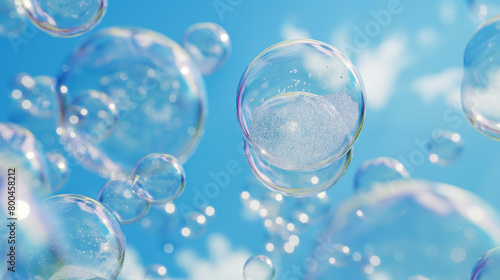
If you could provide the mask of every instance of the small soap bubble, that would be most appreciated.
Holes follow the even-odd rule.
[[[155,264],[148,266],[145,272],[144,280],[166,280],[168,279],[167,274],[167,269],[165,266],[158,264]]]
[[[109,181],[102,187],[97,199],[104,205],[108,207],[116,216],[121,224],[130,224],[136,222],[146,215],[149,208],[149,204],[137,195],[133,190],[132,183],[130,179],[123,176]]]
[[[190,55],[200,70],[203,75],[210,75],[224,65],[231,52],[231,41],[226,31],[220,26],[214,23],[206,22],[204,23],[197,23],[188,28],[182,39],[182,46]]]
[[[66,158],[60,153],[50,152],[51,153],[46,153],[46,157],[49,163],[50,182],[52,191],[56,191],[60,189],[65,186],[68,181],[69,177],[68,163]]]
[[[498,279],[500,274],[500,248],[496,248],[489,251],[480,258],[476,263],[472,271],[471,280],[491,280]]]
[[[455,162],[459,159],[463,152],[463,142],[460,135],[458,133],[450,131],[440,131],[431,137],[430,141],[426,145],[429,162],[441,165],[449,165]]]
[[[355,176],[354,187],[355,191],[367,192],[381,184],[396,180],[404,180],[409,178],[409,173],[402,163],[395,159],[391,158],[384,157],[380,157],[375,159],[366,161],[358,170]]]
[[[90,90],[82,93],[79,97],[75,98],[69,107],[65,110],[65,116],[66,138],[70,141],[77,141],[86,140],[95,143],[101,142],[109,136],[117,126],[118,116],[115,103],[109,96],[101,92],[93,90]]]
[[[108,0],[50,0],[46,1],[24,0],[22,2],[32,22],[40,29],[54,36],[67,37],[77,36],[87,32],[93,28],[99,23],[106,12]]]
[[[270,258],[266,256],[262,255],[257,255],[249,258],[244,266],[243,272],[245,280],[272,280],[275,275],[275,269]]]
[[[139,160],[134,167],[132,174],[133,184],[134,191],[143,199],[150,203],[157,204],[167,203],[177,198],[183,191],[185,184],[185,175],[183,167],[175,157],[165,154],[151,154]]]
[[[53,117],[57,115],[60,109],[59,106],[59,97],[56,90],[56,79],[48,76],[35,76],[33,77],[25,73],[21,73],[15,77],[10,96],[20,107],[36,117],[45,119]]]

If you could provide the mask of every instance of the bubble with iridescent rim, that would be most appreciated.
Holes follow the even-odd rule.
[[[249,258],[245,264],[243,270],[244,280],[273,280],[275,273],[275,269],[270,258],[266,256],[262,255],[257,255]]]
[[[478,260],[474,266],[470,280],[491,280],[498,279],[500,272],[500,248],[496,248],[491,250],[486,253]]]

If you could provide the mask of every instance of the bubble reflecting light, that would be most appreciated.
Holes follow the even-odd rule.
[[[182,39],[182,45],[184,48],[190,55],[200,70],[203,75],[208,75],[216,71],[224,65],[230,54],[231,50],[231,42],[227,32],[220,26],[214,23],[208,22],[198,23],[191,26],[187,29]]]
[[[403,180],[409,178],[409,173],[402,163],[395,159],[384,157],[379,158],[367,161],[361,166],[355,176],[354,187],[355,191],[368,192],[373,188],[385,183],[396,180]]]
[[[463,152],[463,142],[460,135],[458,133],[450,131],[441,131],[432,136],[426,147],[429,161],[436,164],[446,166],[444,165],[449,165],[457,161],[461,156]]]
[[[53,36],[68,37],[80,35],[92,29],[102,20],[107,8],[107,0],[50,0],[46,1],[26,0],[22,0],[23,5],[32,22],[39,28]]]
[[[500,248],[496,248],[489,251],[482,256],[476,263],[472,271],[471,280],[489,280],[498,279],[500,275]]]
[[[387,187],[374,189],[368,194],[360,193],[340,205],[327,228],[318,238],[319,242],[313,252],[321,252],[313,255],[320,263],[320,268],[305,279],[324,279],[327,274],[329,278],[350,279],[375,279],[380,276],[384,279],[407,279],[411,276],[423,275],[436,279],[463,279],[464,275],[468,275],[475,261],[487,250],[500,245],[500,220],[497,214],[482,200],[471,193],[453,186],[437,183],[413,180],[387,182]],[[359,208],[375,209],[391,201],[401,201],[406,200],[410,202],[402,217],[383,224],[372,223],[358,217],[357,212]],[[332,267],[326,253],[332,245],[341,243],[350,248],[354,261],[342,267]],[[466,234],[473,230],[475,235]]]
[[[144,156],[153,153],[169,153],[184,163],[194,150],[202,136],[207,112],[204,82],[198,70],[187,53],[177,44],[165,36],[150,30],[133,28],[109,28],[98,32],[81,45],[62,68],[57,87],[64,101],[64,110],[83,94],[92,90],[107,95],[105,104],[113,104],[114,109],[110,107],[104,111],[115,110],[117,114],[116,124],[108,127],[106,121],[103,128],[104,136],[96,141],[73,141],[71,150],[81,160],[84,167],[104,177],[110,178],[114,174],[130,174],[135,163]],[[86,108],[89,113],[99,111],[94,108]],[[66,138],[71,137],[71,133],[66,133]]]
[[[245,280],[272,280],[275,274],[275,270],[271,260],[269,257],[262,255],[252,256],[252,257],[248,259],[244,266],[243,272]]]

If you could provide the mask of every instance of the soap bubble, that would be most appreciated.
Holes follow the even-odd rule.
[[[499,14],[500,14],[500,4],[495,0],[467,0],[469,7],[471,10],[474,16],[476,16],[480,21],[484,21]]]
[[[461,94],[462,106],[471,124],[479,131],[487,136],[496,140],[500,140],[500,113],[497,109],[500,105],[500,58],[498,50],[500,46],[500,36],[497,31],[500,27],[500,17],[496,17],[481,25],[470,40],[467,46],[464,56],[464,74],[462,83]]]
[[[384,157],[380,157],[372,160],[366,161],[359,169],[355,176],[354,187],[355,191],[360,191],[367,192],[381,184],[392,181],[397,180],[403,180],[409,178],[409,174],[407,170],[402,163],[395,159],[391,158]]]
[[[26,17],[24,9],[19,5],[18,5],[16,0],[0,0],[0,36],[19,36],[23,30],[26,24]]]
[[[333,186],[343,174],[350,163],[352,152],[348,151],[344,156],[330,165],[322,168],[310,171],[298,172],[282,169],[269,163],[256,154],[255,150],[251,149],[248,143],[245,141],[245,150],[247,158],[254,174],[270,189],[279,193],[289,196],[301,197],[315,195]]]
[[[231,41],[226,31],[220,26],[214,23],[205,22],[203,23],[198,23],[191,26],[187,29],[182,39],[182,45],[197,65],[203,75],[208,75],[218,70],[222,66],[224,65],[231,52]]]
[[[52,192],[53,191],[61,190],[60,189],[65,186],[68,181],[69,177],[68,163],[65,157],[58,153],[50,152],[52,153],[45,153],[49,164],[49,172]]]
[[[53,191],[51,187],[49,168],[49,164],[42,150],[36,146],[36,141],[33,135],[26,129],[15,124],[9,123],[0,123],[0,171],[1,177],[8,173],[9,169],[15,168],[15,172],[18,176],[16,177],[19,195],[25,196],[27,198],[33,195],[40,198],[48,195]],[[6,178],[0,182],[0,186],[5,186]]]
[[[167,203],[177,198],[183,191],[185,184],[185,174],[182,166],[175,157],[165,154],[151,154],[138,161],[134,167],[132,174],[133,186],[134,191],[143,199],[150,203],[157,204]]]
[[[58,88],[66,107],[83,93],[89,91],[104,92],[115,106],[117,121],[109,135],[96,142],[82,142],[74,141],[72,150],[82,161],[83,166],[105,177],[111,177],[114,173],[130,174],[135,163],[145,155],[158,152],[171,154],[184,163],[190,155],[202,136],[206,114],[205,85],[199,71],[185,51],[174,42],[160,34],[148,30],[132,28],[109,28],[97,33],[80,46],[63,67],[58,80]]]
[[[81,141],[89,141],[92,143],[97,143],[102,141],[110,135],[116,127],[118,119],[116,108],[113,100],[107,95],[101,92],[89,90],[74,99],[65,112],[65,117],[64,126],[68,134],[67,140],[68,142]]]
[[[165,266],[157,264],[153,264],[153,265],[148,266],[145,273],[144,280],[167,280],[167,270]]]
[[[249,258],[244,266],[243,272],[245,280],[273,280],[275,273],[275,269],[270,258],[266,256],[262,255],[257,255]]]
[[[118,177],[120,178],[113,179],[107,182],[102,188],[98,196],[98,200],[104,205],[108,207],[122,224],[130,224],[138,221],[148,212],[149,204],[134,193],[131,180],[125,177]]]
[[[11,98],[18,103],[19,107],[27,111],[31,114],[39,118],[48,118],[56,116],[60,110],[60,106],[56,89],[56,79],[48,76],[38,76],[32,77],[24,72],[16,76],[11,94]]]
[[[447,131],[441,131],[431,137],[430,142],[427,143],[427,150],[429,161],[436,164],[443,165],[448,165],[453,163],[459,159],[463,152],[463,143],[459,134],[455,132]]]
[[[304,279],[325,279],[326,274],[330,279],[404,279],[416,275],[424,275],[432,279],[464,279],[464,275],[468,275],[475,261],[487,250],[500,245],[500,220],[496,212],[482,200],[470,192],[448,185],[411,179],[404,181],[390,181],[385,188],[375,188],[369,193],[359,193],[339,206],[325,231],[316,238],[318,242],[316,248],[312,251],[321,268]],[[386,224],[375,224],[359,218],[356,212],[361,208],[376,208],[384,205],[389,200],[409,200],[408,209],[401,218]],[[353,260],[343,267],[333,267],[329,262],[329,253],[333,244],[344,244],[350,248]]]
[[[489,251],[482,256],[476,263],[472,271],[471,280],[490,280],[497,279],[500,275],[500,248],[496,248]]]
[[[342,267],[346,265],[350,262],[352,253],[349,247],[345,245],[341,244],[333,244],[328,252],[328,261],[330,265],[337,267]]]
[[[46,1],[24,0],[22,2],[32,22],[40,29],[54,36],[67,37],[78,36],[92,29],[102,20],[107,8],[107,0],[50,0]]]
[[[325,43],[309,40],[296,40],[281,43],[268,48],[253,60],[240,80],[237,102],[238,118],[246,140],[253,150],[269,163],[281,169],[295,171],[307,171],[324,168],[345,155],[359,134],[364,118],[364,89],[360,76],[349,60],[337,50]]]
[[[23,227],[18,228],[19,244],[17,248],[18,256],[17,269],[29,271],[34,275],[46,279],[115,279],[120,271],[125,251],[125,236],[118,221],[112,213],[98,202],[84,196],[65,194],[51,197],[44,202],[42,207],[37,207],[37,203],[30,203],[32,210],[28,216],[22,221]]]

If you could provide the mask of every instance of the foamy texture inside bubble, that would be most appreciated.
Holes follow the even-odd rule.
[[[343,91],[320,96],[303,92],[281,94],[267,101],[254,110],[249,130],[251,140],[255,148],[260,150],[259,154],[270,163],[278,167],[289,170],[305,170],[313,168],[341,152],[352,142],[359,127],[359,110],[358,103],[351,99],[347,92]]]
[[[71,265],[67,265],[60,268],[49,280],[69,280],[67,279],[74,280],[105,280],[105,278],[98,277],[98,276],[90,272],[83,268],[77,266]]]

